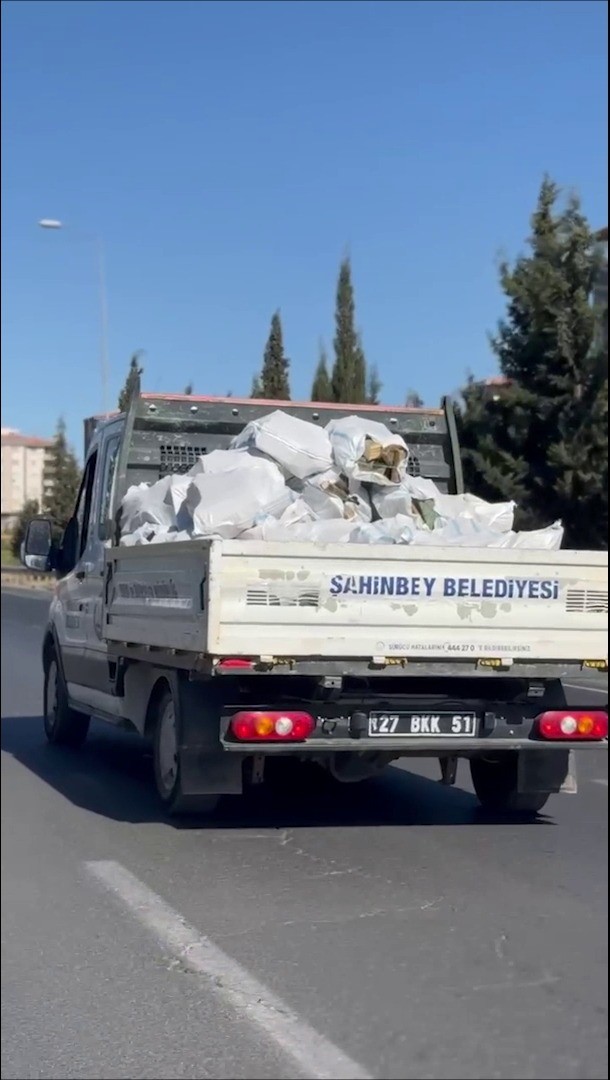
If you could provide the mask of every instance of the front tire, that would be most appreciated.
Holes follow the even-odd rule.
[[[72,709],[69,705],[67,688],[54,651],[50,657],[45,672],[43,710],[44,731],[48,741],[54,745],[75,748],[80,748],[86,740],[90,724],[90,718],[84,714]]]
[[[470,762],[471,777],[475,792],[482,806],[487,810],[498,813],[524,817],[534,817],[543,809],[549,798],[551,792],[518,792],[518,754],[511,753],[491,759],[481,758],[473,758]]]
[[[157,706],[153,746],[153,756],[155,783],[158,795],[166,812],[171,815],[194,815],[201,816],[213,814],[218,804],[219,795],[186,795],[182,788],[180,768],[178,723],[173,695],[168,690],[160,699]]]

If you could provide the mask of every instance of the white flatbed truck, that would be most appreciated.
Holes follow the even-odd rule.
[[[189,469],[199,455],[224,446],[247,422],[277,407],[321,425],[338,416],[359,411],[401,433],[411,448],[410,468],[449,491],[462,491],[456,429],[449,401],[440,410],[394,409],[136,394],[126,414],[86,426],[86,462],[78,501],[60,545],[53,544],[51,521],[35,518],[26,535],[22,556],[29,569],[56,570],[57,580],[43,645],[45,732],[51,743],[76,746],[85,740],[92,717],[124,727],[152,740],[156,787],[168,812],[211,812],[222,795],[240,795],[249,781],[262,782],[269,757],[313,760],[343,782],[366,780],[395,759],[419,756],[438,758],[443,783],[454,784],[458,759],[468,758],[476,794],[483,806],[497,813],[536,814],[551,795],[574,783],[572,750],[607,746],[607,708],[567,708],[562,680],[591,669],[608,671],[608,553],[207,540],[120,547],[120,504],[129,485]]]

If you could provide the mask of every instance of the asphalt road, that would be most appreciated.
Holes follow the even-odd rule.
[[[607,1076],[607,755],[597,751],[580,754],[578,797],[557,796],[534,824],[492,823],[479,814],[463,768],[460,789],[443,790],[430,763],[413,774],[394,767],[370,788],[259,798],[238,809],[229,806],[211,827],[177,827],[162,820],[151,791],[151,760],[137,739],[96,728],[83,751],[71,754],[44,745],[40,716],[41,680],[39,651],[47,602],[32,594],[2,593],[2,1078],[265,1078],[356,1075],[378,1078],[602,1078]],[[587,691],[571,689],[573,703],[606,703],[608,682],[598,676]]]

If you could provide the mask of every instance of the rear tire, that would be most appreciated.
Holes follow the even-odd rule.
[[[44,731],[48,741],[54,745],[75,748],[80,748],[86,740],[90,724],[90,718],[84,714],[72,709],[69,705],[66,685],[54,651],[50,656],[45,672],[43,708]]]
[[[475,792],[482,806],[486,809],[494,812],[523,817],[534,817],[542,810],[549,798],[551,792],[518,792],[518,754],[510,753],[494,759],[474,758],[470,760],[470,771]]]
[[[181,815],[194,815],[201,816],[210,815],[216,810],[219,800],[219,795],[187,795],[183,792],[181,780],[179,754],[179,736],[175,705],[172,694],[167,690],[157,704],[153,746],[154,775],[157,792],[165,811],[172,816]]]

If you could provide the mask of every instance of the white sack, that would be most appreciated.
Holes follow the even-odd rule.
[[[342,518],[348,521],[370,521],[372,517],[372,509],[363,486],[357,481],[348,482],[335,466],[321,473],[314,475],[303,481],[295,481],[292,485],[300,494],[301,499],[310,507],[315,517],[323,520]]]
[[[403,515],[398,515],[394,518],[358,525],[350,535],[350,543],[375,544],[394,544],[398,543],[407,544],[412,543],[416,534],[416,528],[412,518]]]
[[[217,449],[207,454],[199,456],[189,471],[188,476],[195,476],[201,473],[224,473],[255,466],[263,459],[256,451],[252,452],[245,447],[240,449]]]
[[[121,537],[121,546],[137,546],[149,543],[156,536],[155,526],[148,524],[142,524],[132,532]]]
[[[492,546],[507,547],[518,549],[522,549],[556,551],[560,549],[563,540],[564,530],[561,522],[557,521],[551,525],[542,529],[510,533],[499,539],[508,541]]]
[[[515,502],[489,503],[471,494],[452,495],[441,492],[432,480],[419,477],[405,476],[398,486],[375,490],[372,495],[374,506],[382,518],[390,518],[398,514],[421,516],[422,522],[435,529],[454,519],[469,518],[486,528],[499,533],[506,533],[512,531],[515,507]]]
[[[385,485],[398,483],[405,475],[408,458],[408,448],[400,435],[393,433],[383,424],[356,416],[351,416],[330,421],[326,429],[331,441],[334,460],[340,470],[350,477],[375,484]]]
[[[415,542],[416,546],[459,547],[475,547],[479,548],[494,547],[500,547],[505,537],[482,525],[470,517],[459,517],[436,527],[432,530],[417,530]]]
[[[251,422],[233,440],[231,445],[233,449],[253,447],[272,458],[290,475],[303,479],[311,475],[328,469],[332,463],[332,451],[329,436],[325,430],[313,424],[277,410],[261,418]]]
[[[190,532],[173,529],[169,530],[162,528],[146,524],[141,526],[135,532],[124,537],[121,542],[122,546],[135,546],[173,542],[184,542],[192,539]]]
[[[167,529],[175,527],[175,515],[171,500],[167,502],[166,497],[170,491],[173,477],[168,475],[152,485],[148,485],[144,483],[130,487],[123,500],[121,510],[121,531],[123,535],[135,533],[142,525],[151,524]]]
[[[189,531],[179,530],[168,531],[160,531],[154,534],[149,541],[151,544],[155,544],[171,542],[183,542],[193,539],[192,535]]]
[[[165,497],[165,502],[172,507],[175,527],[179,530],[189,530],[192,526],[192,519],[186,503],[186,496],[190,483],[190,479],[187,475],[181,474],[174,474],[169,477],[170,482],[167,489]]]
[[[313,486],[306,485],[302,492],[301,498],[310,508],[315,517],[322,520],[341,519],[354,523],[371,521],[372,511],[370,504],[366,498],[357,494],[339,494]]]
[[[273,542],[292,542],[347,543],[354,528],[353,523],[340,519],[301,521],[292,524],[288,524],[269,516],[261,520],[252,528],[242,534],[239,539],[263,540]]]
[[[257,465],[243,470],[235,470],[230,473],[202,473],[191,478],[185,502],[192,515],[194,535],[233,538],[253,525],[258,515],[265,513],[279,514],[292,500],[292,494],[286,486],[281,472],[274,462],[261,460]]]

